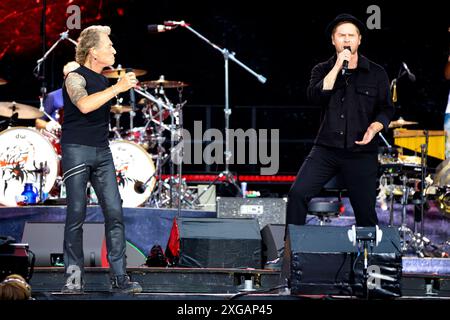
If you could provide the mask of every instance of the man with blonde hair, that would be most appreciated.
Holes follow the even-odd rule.
[[[118,292],[131,293],[141,292],[143,288],[136,282],[131,282],[126,272],[126,260],[125,253],[126,245],[122,205],[116,178],[116,173],[108,139],[109,119],[111,100],[120,93],[128,90],[137,84],[136,75],[131,72],[127,73],[115,85],[109,86],[108,79],[102,75],[103,68],[114,65],[116,52],[109,37],[110,28],[105,26],[91,26],[81,31],[76,51],[76,60],[81,66],[67,75],[63,87],[64,109],[64,118],[61,141],[62,151],[63,182],[66,186],[67,202],[67,212],[64,236],[64,261],[66,273],[66,282],[61,292],[76,293],[83,291],[84,282],[83,223],[85,219],[87,202],[86,195],[87,183],[90,181],[98,198],[105,220],[105,231],[107,255],[111,273],[111,289]]]

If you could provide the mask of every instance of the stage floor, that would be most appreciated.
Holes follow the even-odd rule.
[[[86,278],[87,282],[85,294],[79,295],[64,295],[59,292],[64,282],[62,267],[36,267],[35,272],[30,282],[33,290],[33,298],[37,300],[191,300],[234,300],[238,299],[271,300],[335,299],[340,300],[353,297],[338,297],[325,295],[311,296],[299,296],[291,295],[278,270],[262,269],[207,269],[185,268],[152,268],[129,265],[129,271],[135,280],[139,281],[144,289],[144,293],[132,295],[109,294],[109,274],[106,268],[87,268]],[[450,259],[432,258],[423,258],[404,256],[403,262],[402,299],[448,299],[450,295]],[[127,240],[141,252],[144,258],[154,244],[159,244],[165,249],[174,217],[178,217],[178,211],[174,209],[132,208],[124,208]],[[0,206],[0,235],[10,235],[21,241],[25,224],[31,222],[63,223],[65,219],[65,206],[31,206],[10,208]],[[442,241],[442,236],[448,234],[449,218],[431,210],[428,216],[426,233]],[[88,206],[86,222],[102,223],[103,216],[98,206]],[[207,211],[182,210],[180,216],[185,217],[195,217],[216,218],[216,212]],[[330,225],[350,226],[355,222],[351,214],[346,214],[331,221]],[[253,282],[253,290],[243,291],[245,280],[250,278]],[[387,221],[388,212],[378,212],[381,222]],[[308,224],[318,224],[317,217],[308,217]],[[398,224],[398,208],[396,208],[395,224]],[[410,219],[412,214],[410,209],[408,215]]]
[[[139,282],[143,288],[143,294],[131,295],[138,299],[151,300],[168,299],[187,299],[226,300],[246,297],[256,299],[294,299],[311,298],[311,296],[297,295],[291,295],[286,280],[282,276],[280,270],[260,269],[214,268],[181,268],[171,267],[165,268],[145,267],[128,268],[128,272],[134,280]],[[130,299],[130,295],[109,293],[109,268],[87,267],[85,271],[86,288],[84,293],[73,295],[59,293],[64,283],[64,269],[60,267],[39,267],[34,270],[33,276],[30,282],[34,298],[47,300],[94,299],[106,300],[113,299]],[[450,259],[429,258],[427,262],[429,273],[417,272],[403,270],[402,283],[402,299],[425,298],[441,298],[450,299]],[[403,258],[403,265],[408,267],[424,258],[408,258]],[[339,298],[325,293],[312,297],[319,298]],[[251,286],[246,284],[246,280],[251,282]]]

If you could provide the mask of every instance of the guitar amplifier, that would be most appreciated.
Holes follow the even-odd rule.
[[[216,197],[217,217],[220,218],[243,218],[247,219],[252,218],[257,218],[261,230],[268,224],[285,224],[286,218],[286,212],[287,198],[249,198],[227,197]]]

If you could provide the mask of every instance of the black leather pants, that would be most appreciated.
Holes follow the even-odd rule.
[[[64,261],[66,273],[72,274],[74,269],[80,268],[81,276],[84,274],[83,233],[82,227],[86,216],[87,197],[86,192],[88,180],[90,181],[95,191],[102,209],[105,221],[105,233],[108,259],[111,271],[114,276],[126,274],[126,264],[125,251],[126,247],[121,200],[117,184],[116,175],[112,155],[109,147],[102,148],[73,144],[63,144],[62,152],[63,181],[66,187],[67,201],[67,212],[64,235]]]

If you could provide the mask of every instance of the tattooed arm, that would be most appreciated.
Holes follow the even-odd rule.
[[[69,96],[73,104],[77,106],[81,112],[85,114],[93,111],[97,109],[114,97],[117,93],[113,86],[97,93],[89,95],[86,90],[86,82],[83,76],[77,73],[71,72],[73,73],[69,73],[65,81],[65,85]]]

